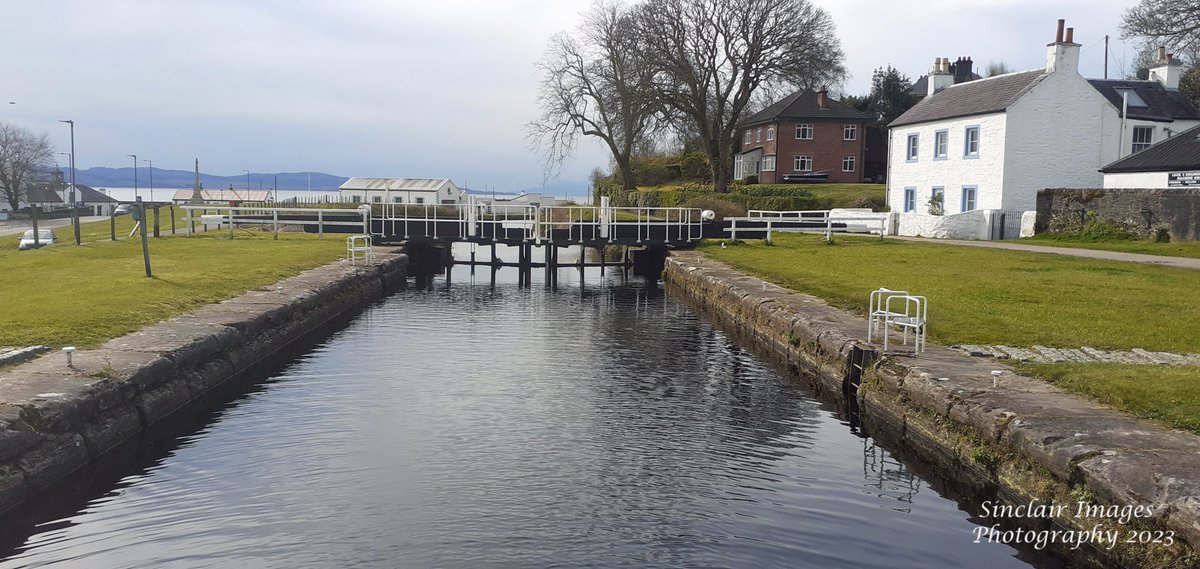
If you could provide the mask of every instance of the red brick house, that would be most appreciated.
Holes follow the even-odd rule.
[[[826,90],[814,91],[798,91],[744,120],[739,126],[739,152],[735,155],[734,178],[739,180],[757,174],[760,183],[778,183],[816,181],[827,181],[833,183],[862,183],[865,141],[865,124],[871,120],[872,116],[828,98]]]

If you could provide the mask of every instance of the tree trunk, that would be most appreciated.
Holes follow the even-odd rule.
[[[624,189],[627,191],[637,191],[637,186],[632,167],[631,160],[627,158],[623,159],[617,158],[616,161],[622,180]]]

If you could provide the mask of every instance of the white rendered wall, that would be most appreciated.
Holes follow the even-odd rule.
[[[1168,172],[1139,172],[1137,173],[1112,173],[1104,174],[1103,179],[1103,188],[1124,188],[1141,189],[1164,188],[1168,187]]]
[[[1098,170],[1116,159],[1120,121],[1118,111],[1078,73],[1064,73],[1049,74],[1008,109],[1007,142],[1004,166],[1004,199],[996,207],[1007,210],[1036,210],[1036,194],[1040,189],[1061,187],[1092,188],[1101,187],[1102,177]]]
[[[932,238],[965,239],[975,240],[989,238],[988,231],[990,226],[991,210],[975,210],[951,215],[936,216],[923,213],[899,213],[897,223],[896,234],[902,236],[915,236]]]
[[[914,213],[928,213],[928,203],[934,186],[945,187],[944,212],[959,213],[962,209],[962,186],[977,186],[975,209],[999,208],[1001,203],[1001,190],[1004,176],[1003,165],[1006,144],[1005,137],[1006,124],[1005,113],[1001,112],[892,128],[889,157],[888,198],[892,211],[903,213],[905,188],[916,187]],[[968,126],[980,126],[979,157],[964,157],[966,130]],[[934,159],[935,132],[944,130],[948,132],[947,159]],[[919,155],[917,162],[908,162],[906,157],[908,135],[914,133],[920,135]]]

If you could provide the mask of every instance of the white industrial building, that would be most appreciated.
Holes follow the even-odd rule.
[[[372,204],[428,204],[432,205],[461,203],[466,193],[448,179],[397,178],[352,177],[339,187],[339,191],[344,200]]]

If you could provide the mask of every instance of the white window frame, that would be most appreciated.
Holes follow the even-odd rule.
[[[962,188],[960,210],[962,212],[974,211],[978,206],[978,187],[975,185],[963,185]]]
[[[771,141],[774,140],[775,136],[775,129],[773,126],[769,126],[767,130],[767,141]]]
[[[776,156],[763,156],[761,163],[761,171],[774,171],[776,166]]]
[[[762,139],[762,129],[760,126],[756,131],[756,135],[755,142],[757,143],[761,143]]]
[[[751,132],[748,128],[745,132],[744,137],[744,145],[748,145],[751,144],[752,140],[752,134]]]
[[[907,135],[906,150],[906,162],[917,162],[919,155],[919,133],[912,133]]]
[[[857,131],[858,125],[854,124],[844,124],[843,132],[844,140],[849,141],[857,141]]]
[[[1150,126],[1139,126],[1133,126],[1131,137],[1131,153],[1139,152],[1148,148],[1153,145],[1154,131],[1156,127]],[[1146,135],[1143,140],[1139,140],[1139,133]]]
[[[814,140],[814,131],[813,124],[809,123],[799,123],[796,127],[796,140]]]
[[[933,146],[933,158],[936,160],[946,160],[948,157],[948,147],[949,131],[945,129],[935,131],[935,140]]]
[[[793,171],[798,172],[813,172],[813,157],[810,155],[795,155],[794,158]],[[803,164],[807,161],[807,168],[803,168]]]
[[[845,155],[842,159],[842,172],[856,172],[856,155]]]
[[[964,128],[964,158],[978,158],[980,154],[981,140],[981,130],[979,125],[971,125]],[[972,132],[974,135],[974,140],[972,140]],[[972,142],[975,144],[972,149]]]

